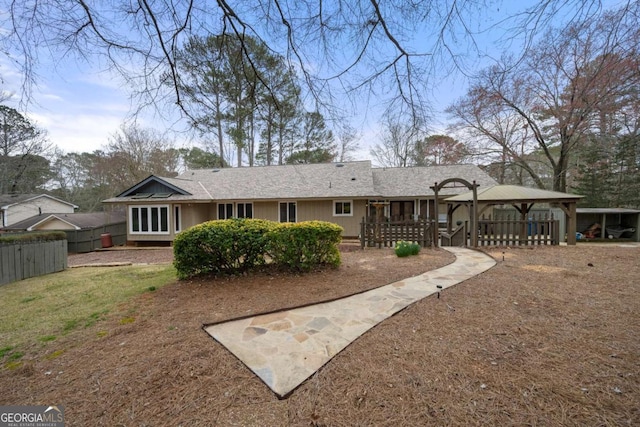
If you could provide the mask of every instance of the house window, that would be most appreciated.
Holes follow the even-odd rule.
[[[296,202],[279,202],[279,216],[280,222],[296,222],[296,217],[297,211]]]
[[[180,205],[175,205],[174,208],[174,229],[175,233],[177,233],[181,231],[181,209]]]
[[[237,203],[236,207],[237,209],[237,218],[253,218],[253,204],[251,203]]]
[[[391,201],[390,206],[390,215],[392,221],[404,221],[413,219],[414,209],[414,201]]]
[[[233,218],[233,203],[219,203],[218,206],[218,219],[222,220],[227,219]]]
[[[169,234],[169,206],[130,206],[130,233]]]
[[[334,201],[334,209],[333,216],[353,216],[352,207],[352,201],[348,200],[349,201]]]
[[[224,220],[222,219],[239,218],[253,218],[253,203],[236,203],[235,205],[232,203],[218,203],[218,219]]]

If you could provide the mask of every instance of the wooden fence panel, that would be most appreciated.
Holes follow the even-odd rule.
[[[426,247],[431,245],[431,222],[428,220],[406,221],[386,221],[378,223],[367,221],[363,218],[360,229],[361,230],[360,239],[362,248],[367,247],[393,247],[397,242],[402,241],[414,242]]]
[[[59,240],[57,241],[31,242],[8,244],[0,244],[0,285],[55,272],[63,270],[67,268],[67,240]]]
[[[105,233],[111,234],[113,245],[122,245],[126,243],[126,222],[120,222],[101,226],[91,229],[73,230],[65,231],[67,235],[69,253],[84,253],[93,251],[102,248],[101,235]]]
[[[559,221],[554,219],[553,216],[539,214],[525,220],[509,215],[492,218],[483,216],[478,222],[479,226],[478,245],[483,246],[512,245],[512,246],[523,245],[558,245],[560,240],[559,237]]]
[[[15,250],[14,245],[0,245],[0,284],[9,283],[17,280],[21,277],[20,258],[20,252]]]

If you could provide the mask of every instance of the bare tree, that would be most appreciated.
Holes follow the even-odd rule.
[[[451,126],[452,131],[458,131],[459,138],[465,141],[468,150],[478,162],[488,167],[489,174],[500,183],[515,182],[519,184],[524,184],[523,171],[529,176],[540,189],[545,187],[544,181],[538,174],[536,169],[528,161],[526,154],[534,150],[536,146],[530,135],[525,118],[506,107],[480,84],[472,87],[465,96],[447,108],[447,112],[454,122]],[[522,103],[526,103],[523,93],[516,91],[510,94],[515,99]],[[489,74],[492,70],[487,70],[482,76]],[[502,75],[498,69],[497,74]]]
[[[382,134],[382,142],[376,145],[370,150],[370,154],[373,158],[380,166],[389,167],[406,167],[413,165],[414,151],[417,145],[424,135],[419,127],[404,123],[399,117],[389,117],[386,122]]]
[[[288,60],[291,67],[299,71],[316,109],[337,103],[346,94],[374,97],[376,105],[386,105],[389,111],[401,111],[422,120],[426,117],[428,103],[424,95],[438,73],[459,69],[468,72],[469,61],[486,54],[480,51],[476,36],[490,29],[507,28],[503,38],[508,44],[523,40],[523,56],[534,37],[555,17],[564,16],[568,22],[584,20],[600,11],[600,0],[543,0],[526,9],[521,9],[500,23],[493,20],[494,2],[469,0],[417,1],[391,0],[383,3],[378,0],[336,0],[332,2],[264,0],[247,1],[163,0],[117,0],[106,2],[89,2],[85,0],[6,0],[4,10],[0,40],[3,48],[24,76],[23,93],[28,99],[33,84],[37,83],[39,64],[48,59],[58,62],[66,56],[88,61],[99,59],[126,78],[142,105],[170,102],[189,115],[181,88],[177,53],[190,36],[206,37],[213,34],[233,34],[242,41],[246,35],[266,44],[272,50]],[[243,54],[251,65],[249,50],[243,47]]]
[[[462,163],[468,158],[470,153],[464,144],[448,135],[432,135],[417,142],[413,152],[413,163],[417,166],[449,165]]]
[[[358,140],[359,138],[359,132],[350,125],[345,125],[337,132],[338,146],[338,150],[337,161],[341,162],[352,161],[353,159],[353,153],[357,151],[360,147]]]
[[[141,127],[135,124],[123,124],[118,132],[114,133],[109,142],[106,152],[113,171],[110,182],[113,188],[125,189],[152,174],[163,176],[175,176],[179,161],[179,151],[173,148],[173,142],[167,139],[155,130]]]
[[[533,168],[513,147],[520,138],[526,138],[544,157],[552,171],[552,186],[555,191],[566,191],[571,156],[585,139],[585,135],[601,122],[602,110],[629,91],[629,87],[640,84],[640,73],[638,73],[639,31],[637,20],[640,4],[634,3],[611,13],[560,29],[550,31],[531,51],[523,63],[505,57],[500,64],[483,71],[478,77],[475,85],[464,100],[450,109],[466,128],[481,131],[524,168],[540,187],[544,184]],[[526,134],[516,134],[516,140],[491,133],[491,125],[478,125],[478,118],[486,116],[511,120],[514,115],[522,121]]]

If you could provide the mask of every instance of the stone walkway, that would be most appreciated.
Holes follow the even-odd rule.
[[[446,248],[456,256],[456,260],[447,266],[410,278],[342,299],[293,309],[205,326],[206,332],[228,349],[280,397],[286,396],[357,338],[379,323],[415,302],[437,292],[439,286],[445,289],[485,271],[495,265],[495,260],[483,253],[463,248]]]

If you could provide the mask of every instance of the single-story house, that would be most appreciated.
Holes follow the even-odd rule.
[[[0,228],[0,232],[14,233],[51,230],[64,231],[67,235],[67,244],[68,252],[73,253],[89,252],[104,247],[109,247],[113,245],[122,245],[126,243],[126,212],[120,208],[103,212],[42,214],[31,217],[6,227]],[[105,241],[106,234],[108,237]]]
[[[54,213],[59,214],[74,213],[78,206],[46,194],[2,194],[0,197],[0,227],[6,227],[29,218],[47,213]]]
[[[454,177],[462,177],[483,187],[497,184],[492,178],[475,165],[463,165],[397,168],[373,168],[370,161],[336,163],[209,169],[188,171],[175,178],[151,176],[103,203],[125,205],[127,214],[127,242],[172,242],[177,232],[209,220],[233,218],[257,218],[283,222],[297,222],[309,220],[320,220],[332,222],[344,227],[344,237],[358,237],[362,219],[376,214],[371,202],[384,202],[385,217],[396,220],[430,217],[433,210],[434,194],[430,187],[439,181]],[[467,190],[465,187],[447,189],[446,195],[454,195]]]
[[[126,219],[124,211],[118,210],[111,212],[65,213],[56,213],[36,215],[1,229],[4,231],[16,232],[23,231],[41,231],[50,230],[73,231],[88,229],[98,228],[105,225],[125,222]]]

